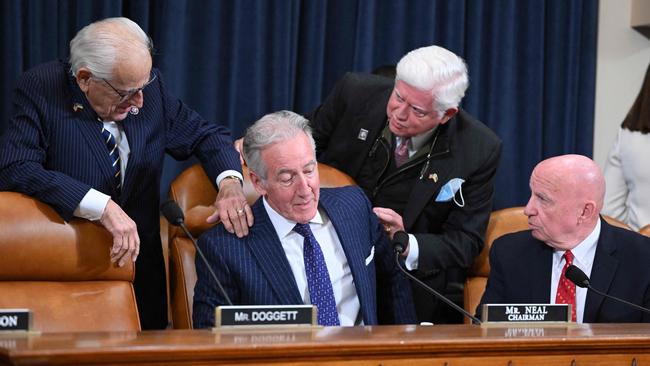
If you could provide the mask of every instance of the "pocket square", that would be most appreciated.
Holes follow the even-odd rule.
[[[374,257],[375,249],[374,245],[373,247],[372,245],[370,254],[365,260],[365,265],[368,266],[372,261]]]

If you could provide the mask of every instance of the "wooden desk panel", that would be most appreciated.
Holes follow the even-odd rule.
[[[56,333],[37,335],[0,335],[0,365],[106,365],[111,364],[140,365],[250,365],[269,364],[304,365],[316,363],[327,365],[449,365],[573,365],[635,365],[650,365],[650,324],[595,324],[548,328],[484,328],[469,325],[413,326],[385,326],[342,328],[333,327],[302,331],[280,330],[233,331],[213,333],[207,330],[182,330],[106,333]]]

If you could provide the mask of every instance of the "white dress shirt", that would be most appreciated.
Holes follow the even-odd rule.
[[[573,264],[579,268],[590,277],[601,227],[599,219],[594,229],[588,237],[571,250],[574,256]],[[563,257],[565,251],[556,250],[553,254],[552,270],[550,298],[552,303],[555,303],[559,280],[561,276],[565,261]],[[585,303],[588,289],[576,286],[576,323],[583,323]]]
[[[322,250],[331,281],[341,326],[362,325],[362,318],[360,310],[360,304],[349,265],[335,229],[333,225],[325,213],[319,210],[309,223],[310,228],[319,244]],[[311,304],[303,255],[303,248],[304,238],[293,230],[297,222],[284,218],[270,206],[265,198],[263,198],[264,206],[268,215],[281,242],[304,304]]]

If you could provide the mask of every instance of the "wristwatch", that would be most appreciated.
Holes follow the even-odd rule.
[[[242,181],[238,176],[234,175],[227,175],[229,176],[225,176],[221,181],[222,182],[227,179],[232,179],[238,181],[243,187],[243,183]]]

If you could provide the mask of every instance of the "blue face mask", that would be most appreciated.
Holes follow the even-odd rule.
[[[460,207],[464,207],[464,199],[462,193],[462,184],[466,181],[460,178],[454,178],[449,181],[441,188],[435,202],[447,202],[452,200]],[[460,203],[456,200],[455,196],[458,191],[460,198]]]

